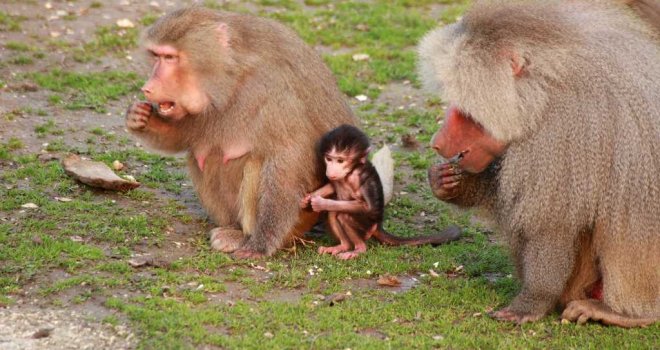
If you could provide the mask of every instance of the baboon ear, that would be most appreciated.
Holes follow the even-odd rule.
[[[512,71],[512,74],[516,77],[522,77],[527,72],[529,65],[529,60],[525,57],[514,51],[509,54]]]
[[[218,34],[218,40],[221,46],[225,48],[229,48],[230,44],[230,41],[229,28],[227,23],[222,22],[217,25],[216,30]]]
[[[372,148],[370,145],[365,151],[363,155],[361,156],[359,160],[361,164],[365,164],[367,161],[368,160],[368,156],[372,150]]]

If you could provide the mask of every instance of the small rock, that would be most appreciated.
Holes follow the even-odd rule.
[[[358,53],[360,54],[354,54],[352,57],[353,61],[365,61],[370,59],[370,57],[368,54],[362,53]]]
[[[28,203],[21,205],[22,208],[29,209],[34,209],[39,208],[39,206],[33,203]]]
[[[274,336],[275,335],[270,332],[265,332],[264,334],[264,338],[265,337],[269,339],[272,339]]]
[[[60,202],[69,202],[73,201],[73,199],[66,197],[55,197],[55,201],[56,200]]]
[[[116,23],[118,27],[123,28],[133,28],[136,26],[128,19],[121,19],[116,22]]]
[[[43,153],[38,156],[38,159],[42,162],[46,162],[55,160],[59,160],[61,157],[61,156],[57,154],[47,153]]]
[[[54,329],[55,328],[43,328],[39,330],[32,335],[32,338],[37,339],[39,339],[49,337]]]
[[[368,97],[365,95],[358,95],[354,97],[358,100],[358,101],[363,102],[368,100]]]
[[[113,160],[112,166],[114,170],[119,171],[123,169],[124,169],[124,164],[117,160],[115,160],[114,162]]]

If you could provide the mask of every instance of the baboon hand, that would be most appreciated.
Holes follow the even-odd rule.
[[[320,212],[326,210],[326,204],[328,200],[318,195],[314,195],[316,196],[312,196],[310,200],[313,211],[318,212]]]
[[[126,117],[126,125],[129,130],[138,131],[143,130],[147,126],[150,117],[152,113],[152,105],[147,102],[136,102],[130,106],[127,112]]]
[[[464,172],[457,165],[450,163],[439,163],[431,166],[428,171],[428,178],[432,191],[436,197],[442,200],[448,200],[454,198],[460,194],[459,184]]]
[[[311,193],[308,193],[302,198],[299,204],[300,204],[300,208],[303,209],[307,208],[310,204],[311,198]]]

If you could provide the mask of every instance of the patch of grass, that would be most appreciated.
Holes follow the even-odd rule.
[[[334,49],[351,48],[351,53],[338,55],[326,55],[325,59],[337,78],[341,90],[350,96],[365,94],[373,98],[377,97],[380,92],[377,85],[399,80],[415,80],[414,70],[415,58],[414,47],[421,36],[436,24],[406,2],[392,2],[378,1],[374,3],[343,1],[335,3],[331,8],[321,7],[315,10],[311,16],[302,10],[284,11],[274,12],[268,15],[291,26],[310,44],[326,46]],[[371,58],[366,61],[354,62],[351,56],[355,53],[367,53]]]
[[[452,23],[456,21],[469,7],[472,1],[461,1],[451,5],[449,8],[442,12],[441,16],[441,20],[445,23]]]
[[[6,49],[14,51],[23,52],[34,51],[34,48],[24,43],[13,41],[9,41],[4,44],[4,45]]]
[[[23,148],[24,146],[23,142],[19,138],[12,137],[5,143],[0,145],[0,160],[9,160],[13,159],[12,152],[19,149]]]
[[[21,27],[20,22],[26,19],[22,16],[13,16],[3,11],[0,11],[0,31],[20,31]]]
[[[14,57],[9,60],[9,63],[17,65],[27,65],[32,64],[35,62],[30,57],[23,55],[19,55]]]
[[[128,51],[136,47],[139,32],[137,28],[122,28],[115,25],[98,28],[95,33],[95,39],[74,50],[73,55],[74,60],[84,63],[90,61],[95,58],[111,55],[118,57],[122,57],[126,55]]]
[[[48,134],[51,135],[61,135],[63,134],[63,130],[57,128],[57,125],[56,125],[54,120],[50,119],[44,123],[35,126],[34,130],[38,137],[43,137]]]
[[[84,73],[68,72],[57,69],[47,73],[30,73],[26,76],[33,80],[42,87],[58,93],[55,97],[49,99],[51,103],[58,104],[63,104],[65,108],[74,110],[79,109],[88,108],[100,113],[104,113],[107,111],[106,106],[109,101],[116,100],[129,93],[137,91],[142,80],[134,73],[117,72],[113,71],[94,73]]]

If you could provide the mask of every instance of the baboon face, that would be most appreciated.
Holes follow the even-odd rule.
[[[191,68],[188,55],[172,46],[168,45],[148,45],[146,49],[152,62],[152,71],[150,77],[141,89],[149,102],[156,106],[160,116],[177,120],[189,115],[200,114],[209,103],[209,99],[200,86],[199,80]]]
[[[472,173],[477,173],[481,172],[497,157],[504,153],[507,145],[497,140],[485,131],[483,127],[476,122],[467,114],[461,111],[453,105],[448,110],[443,125],[434,136],[431,142],[431,146],[443,157],[448,159],[462,152],[464,153],[459,165],[465,170]]]

